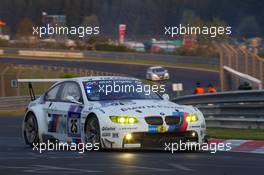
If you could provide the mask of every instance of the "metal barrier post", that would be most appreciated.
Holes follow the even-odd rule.
[[[1,96],[4,97],[6,92],[5,91],[5,85],[4,74],[9,70],[9,66],[8,66],[6,67],[5,67],[3,71],[1,73],[1,86],[2,84],[1,92]]]
[[[217,50],[218,50],[219,56],[219,60],[220,58],[219,63],[220,64],[219,67],[220,77],[220,81],[221,91],[224,91],[225,89],[224,84],[225,86],[224,79],[224,68],[223,70],[224,63],[224,59],[223,61],[224,57],[223,52],[219,45],[215,43],[213,43]]]

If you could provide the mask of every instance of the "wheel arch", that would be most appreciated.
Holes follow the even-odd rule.
[[[100,122],[96,113],[94,112],[92,112],[88,114],[85,120],[84,126],[83,130],[84,128],[83,132],[85,132],[85,130],[88,120],[92,117],[96,117],[99,123],[100,126]]]
[[[101,123],[99,119],[98,114],[95,112],[90,112],[87,116],[85,120],[83,131],[84,135],[86,131],[85,132],[86,129],[88,120],[92,117],[95,117],[97,120],[99,124],[99,128],[100,138],[100,145],[102,145],[98,147],[102,148],[100,147],[103,145],[103,141],[101,137]]]
[[[24,123],[29,114],[33,114],[34,115],[38,125],[38,133],[40,141],[40,142],[44,142],[43,141],[42,135],[47,132],[47,129],[48,127],[46,123],[48,123],[45,120],[44,111],[42,110],[31,108],[32,109],[27,109],[29,110],[25,113],[23,121],[22,132],[24,138]],[[37,115],[38,114],[40,115]]]

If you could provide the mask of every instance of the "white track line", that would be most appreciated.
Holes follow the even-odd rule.
[[[168,164],[168,165],[181,170],[186,171],[194,171],[194,170],[185,166],[178,164]]]

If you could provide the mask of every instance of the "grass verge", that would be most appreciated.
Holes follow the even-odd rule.
[[[232,139],[237,139],[254,140],[264,140],[264,130],[262,129],[238,129],[220,128],[207,128],[207,133],[209,137],[214,138]]]
[[[23,116],[25,113],[25,109],[18,109],[20,110],[12,111],[0,111],[0,116]]]

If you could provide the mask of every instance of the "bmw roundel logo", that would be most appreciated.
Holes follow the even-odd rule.
[[[161,112],[160,111],[160,115],[165,115],[165,113]]]

